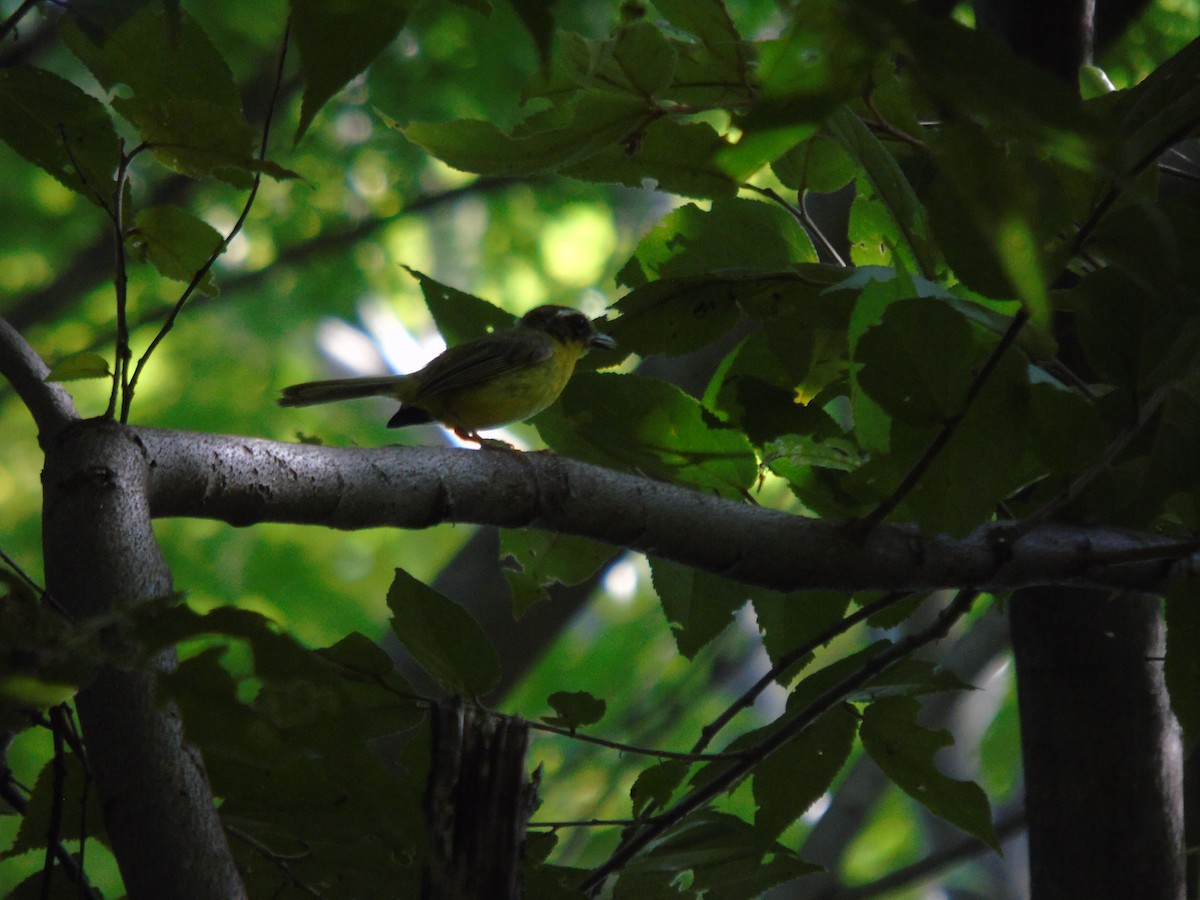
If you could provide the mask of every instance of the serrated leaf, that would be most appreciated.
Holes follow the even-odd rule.
[[[203,99],[189,98],[173,98],[151,101],[118,97],[113,100],[113,108],[138,128],[142,138],[151,148],[160,162],[177,172],[193,177],[215,176],[237,187],[249,187],[252,182],[251,174],[258,166],[252,155],[254,133],[239,113]]]
[[[763,842],[775,839],[825,794],[852,751],[858,725],[857,717],[847,706],[841,705],[822,715],[794,739],[788,742],[756,768],[753,780],[753,793],[756,803],[755,828]]]
[[[111,202],[114,176],[121,154],[118,139],[107,109],[98,101],[73,84],[47,71],[27,66],[14,66],[0,70],[0,138],[24,158],[45,171],[66,187],[100,206]]]
[[[661,558],[651,557],[650,562],[653,583],[680,653],[690,660],[733,621],[733,615],[750,599],[751,589],[719,577]]]
[[[73,753],[65,751],[60,761],[62,769],[62,791],[56,791],[55,760],[48,760],[37,775],[27,809],[22,818],[12,845],[0,854],[0,859],[11,858],[44,847],[56,806],[62,813],[58,826],[58,838],[63,841],[73,841],[86,834],[88,840],[106,840],[101,806],[93,794],[84,801],[85,792],[91,785],[85,768]],[[86,822],[81,822],[80,810],[87,810]]]
[[[470,697],[482,696],[499,682],[500,673],[499,656],[480,626],[463,607],[398,568],[387,598],[388,605],[393,614],[391,622],[393,632],[421,667],[447,691]]]
[[[335,4],[314,0],[290,0],[292,32],[300,57],[300,71],[305,83],[302,105],[295,141],[300,140],[323,105],[350,80],[364,70],[398,35],[414,5],[410,0],[342,0]]]
[[[149,262],[165,277],[181,281],[190,281],[221,247],[224,238],[210,225],[176,206],[153,206],[140,210],[131,229],[126,233],[126,242],[138,259]],[[198,286],[198,290],[210,296],[218,293],[213,273],[210,269]]]
[[[999,853],[1000,845],[993,826],[988,798],[976,783],[951,779],[936,768],[933,758],[939,749],[954,743],[949,731],[930,731],[916,723],[920,705],[917,700],[907,697],[893,697],[874,702],[863,714],[860,736],[864,748],[890,779],[909,795],[935,814],[981,840]]]
[[[98,353],[90,352],[83,352],[66,358],[53,366],[44,379],[48,382],[60,382],[107,377],[111,374],[107,360]]]
[[[567,728],[573,731],[580,727],[596,723],[602,719],[606,711],[606,702],[585,691],[570,692],[566,691],[558,691],[549,696],[548,701],[558,715],[550,717],[543,717],[543,721],[553,725]]]
[[[532,420],[547,444],[560,453],[601,465],[640,472],[647,476],[708,489],[726,497],[742,497],[757,476],[757,463],[751,445],[743,433],[718,426],[694,399],[668,383],[631,375],[608,375],[577,371],[555,405]]]

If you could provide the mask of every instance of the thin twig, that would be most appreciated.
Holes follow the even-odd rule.
[[[620,870],[651,842],[665,831],[731,788],[779,749],[800,734],[822,715],[843,702],[847,697],[884,671],[919,648],[945,636],[953,625],[969,611],[979,591],[965,588],[939,613],[933,624],[904,638],[878,654],[790,717],[778,729],[722,772],[697,787],[672,807],[640,830],[627,832],[616,850],[605,863],[593,870],[580,885],[581,890],[590,893],[599,889],[608,876]]]
[[[625,827],[635,823],[631,819],[591,819],[586,820],[549,821],[545,822],[529,822],[526,828],[542,828],[555,829],[573,827],[592,827],[615,826]]]
[[[764,188],[748,183],[745,187],[775,202],[798,220],[834,264],[843,268],[847,267],[847,263],[808,212],[805,203],[803,194],[799,194],[799,203],[795,205],[790,203],[772,188]]]
[[[114,245],[114,287],[116,310],[116,336],[111,390],[105,417],[110,419],[116,414],[118,398],[128,396],[128,364],[130,359],[129,332],[127,315],[128,295],[128,278],[125,242],[125,209],[124,196],[131,162],[146,145],[142,144],[129,154],[124,153],[123,147],[115,181],[112,210]]]
[[[46,852],[43,866],[40,893],[42,900],[49,900],[52,894],[54,863],[56,858],[55,849],[60,843],[66,777],[65,750],[63,738],[60,729],[59,710],[51,710],[51,719],[56,727],[52,730],[53,738],[52,777],[53,793],[46,836]]]
[[[290,35],[290,23],[285,28],[273,88],[265,115],[258,157],[260,165],[255,173],[251,188],[238,219],[225,237],[213,251],[206,262],[197,270],[135,366],[132,377],[122,399],[121,421],[126,423],[137,383],[145,366],[156,349],[173,327],[183,308],[233,239],[239,234],[247,219],[256,198],[262,179],[262,163],[266,161],[271,125],[281,88]]]
[[[909,592],[892,592],[872,603],[866,605],[828,628],[823,632],[784,655],[776,664],[713,721],[702,728],[700,738],[691,750],[693,754],[702,753],[716,735],[739,713],[753,704],[759,695],[774,682],[781,680],[787,671],[805,657],[868,618],[910,596]]]
[[[1023,306],[1017,313],[968,388],[962,407],[959,412],[944,423],[941,429],[893,492],[866,515],[850,524],[846,530],[846,536],[860,543],[872,529],[890,515],[908,494],[913,490],[948,443],[995,370],[1006,351],[1014,342],[1029,317],[1028,312]]]
[[[736,760],[742,758],[740,753],[723,753],[707,754],[695,752],[670,751],[643,747],[583,734],[577,731],[527,719],[522,720],[532,729],[554,734],[587,743],[634,754],[661,758],[687,761]]]
[[[40,0],[25,0],[17,10],[2,23],[0,23],[0,42],[6,39],[10,33],[14,31],[22,18],[42,1]]]

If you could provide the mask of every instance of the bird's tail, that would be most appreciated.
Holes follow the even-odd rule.
[[[294,385],[284,388],[278,402],[280,406],[291,407],[306,406],[379,395],[395,397],[399,399],[408,376],[375,376],[367,377],[316,381]]]

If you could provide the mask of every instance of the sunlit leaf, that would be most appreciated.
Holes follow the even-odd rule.
[[[89,352],[83,352],[69,357],[55,364],[44,379],[49,382],[63,382],[77,380],[108,377],[111,373],[107,359],[97,353]]]

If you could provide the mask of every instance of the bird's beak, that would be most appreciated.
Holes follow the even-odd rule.
[[[610,336],[606,334],[598,332],[594,332],[589,338],[587,344],[588,348],[605,349],[615,349],[617,345],[615,340]]]

